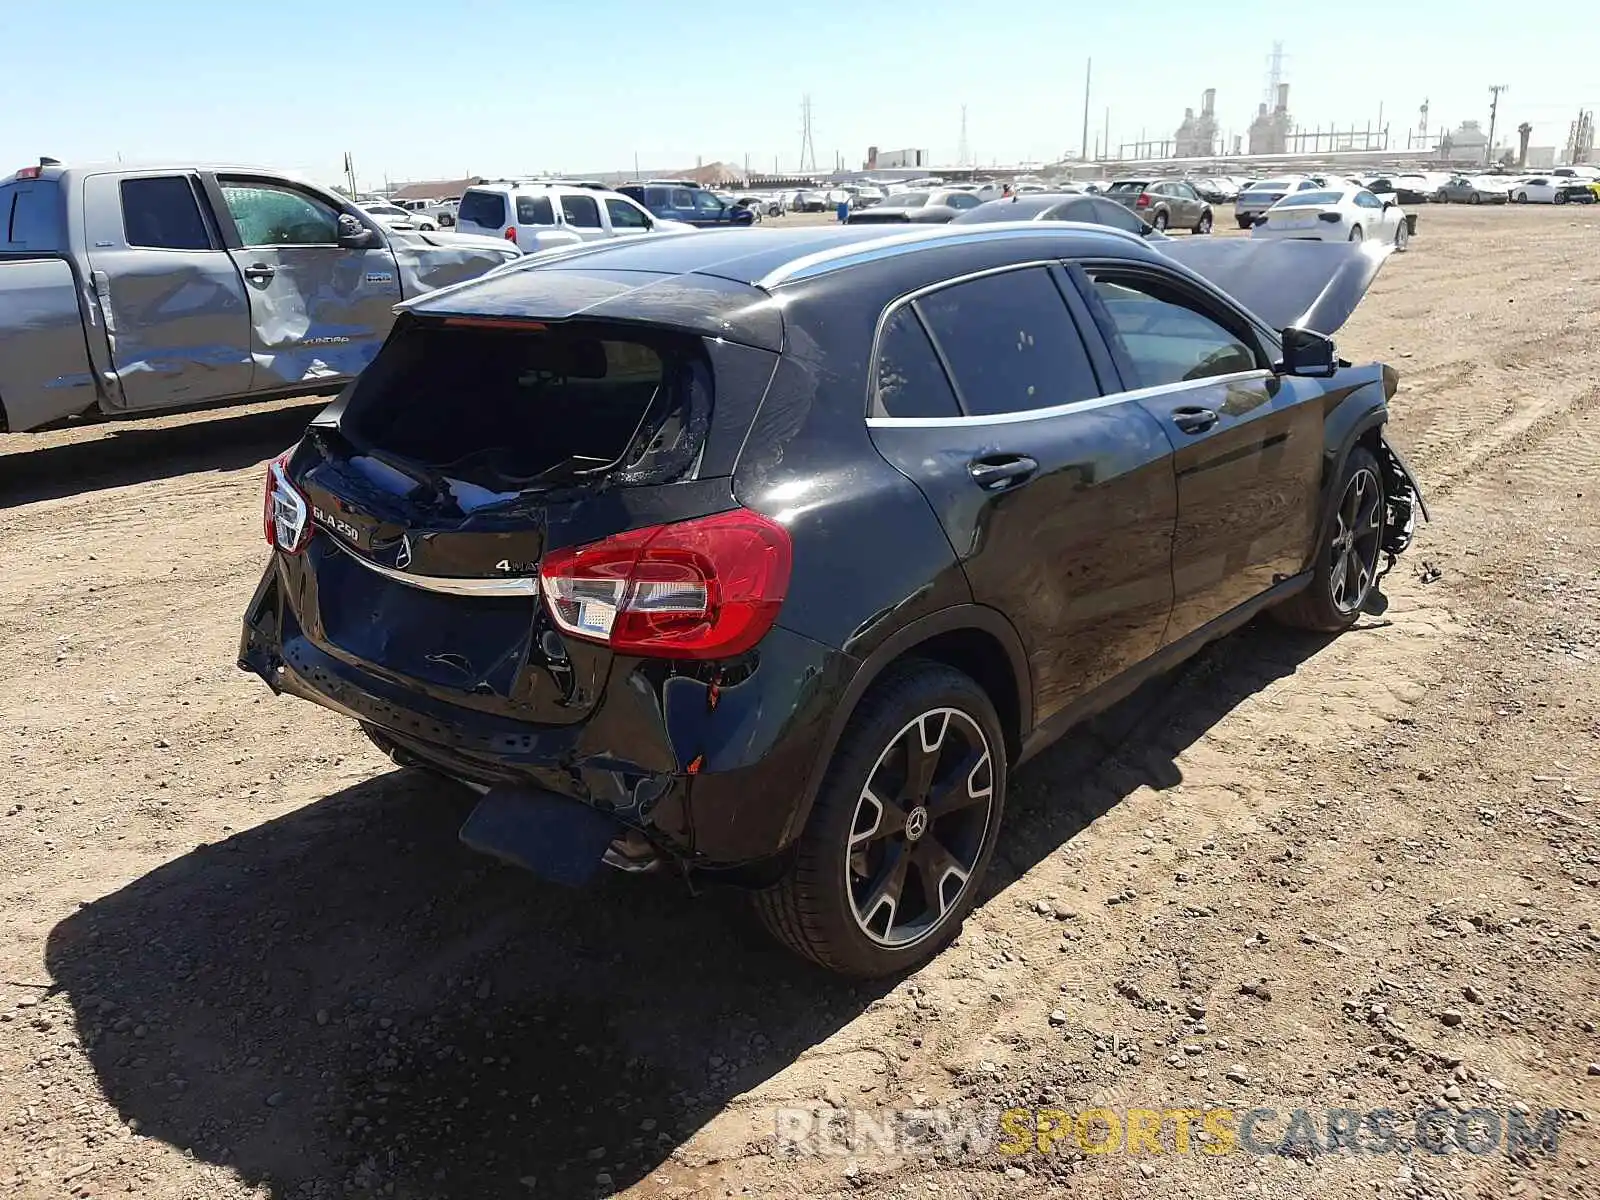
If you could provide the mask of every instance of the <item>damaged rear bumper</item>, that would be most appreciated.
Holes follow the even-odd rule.
[[[660,660],[615,658],[605,700],[584,722],[566,726],[537,725],[453,705],[353,666],[314,643],[296,623],[275,558],[253,596],[243,626],[237,665],[262,679],[277,693],[299,696],[357,721],[396,762],[432,768],[489,795],[532,792],[585,808],[609,821],[617,865],[641,870],[654,854],[705,869],[732,868],[769,859],[782,852],[800,830],[831,713],[856,666],[849,656],[776,626],[734,672]],[[774,712],[774,677],[787,683],[793,704]],[[580,840],[595,837],[593,822],[573,822]],[[464,841],[494,852],[463,828]],[[502,828],[508,819],[502,810],[494,825]]]

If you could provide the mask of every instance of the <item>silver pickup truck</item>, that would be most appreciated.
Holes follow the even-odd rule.
[[[65,166],[48,159],[0,180],[0,431],[24,432],[91,409],[118,416],[217,402],[333,392],[368,364],[389,332],[395,304],[424,292],[468,279],[520,257],[517,248],[495,239],[461,234],[389,230],[341,197],[280,173],[255,168],[195,167]]]

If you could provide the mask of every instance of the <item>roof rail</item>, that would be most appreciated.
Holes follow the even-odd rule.
[[[1013,240],[1101,234],[1148,246],[1138,235],[1110,226],[1097,226],[1090,229],[1058,230],[1040,228],[1038,223],[1032,221],[971,228],[942,225],[928,225],[916,230],[895,233],[861,242],[846,243],[799,257],[769,272],[754,285],[768,291],[778,285],[820,276],[853,264],[910,253],[933,247]]]

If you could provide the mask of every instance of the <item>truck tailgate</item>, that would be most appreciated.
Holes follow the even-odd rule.
[[[74,276],[67,262],[59,257],[0,254],[0,400],[9,430],[17,433],[92,407],[97,396],[88,355]]]

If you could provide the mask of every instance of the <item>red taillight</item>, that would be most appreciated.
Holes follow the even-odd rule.
[[[15,178],[19,180],[29,180],[36,179],[40,176],[42,168],[39,166],[31,166],[19,169],[15,174]]]
[[[504,239],[513,244],[517,244],[517,236],[515,226],[508,226],[504,233]]]
[[[287,467],[292,450],[283,453],[268,464],[264,500],[264,535],[269,545],[287,554],[298,554],[310,539],[312,527],[305,498],[288,478]]]
[[[574,636],[610,645],[616,651],[647,656],[706,659],[734,656],[753,648],[773,625],[786,593],[792,565],[792,545],[787,530],[775,521],[749,510],[735,510],[689,521],[634,530],[587,545],[546,552],[539,572],[548,610],[558,626]]]
[[[1137,197],[1136,204],[1136,208],[1147,208],[1150,204],[1150,196],[1146,193],[1142,193]]]

